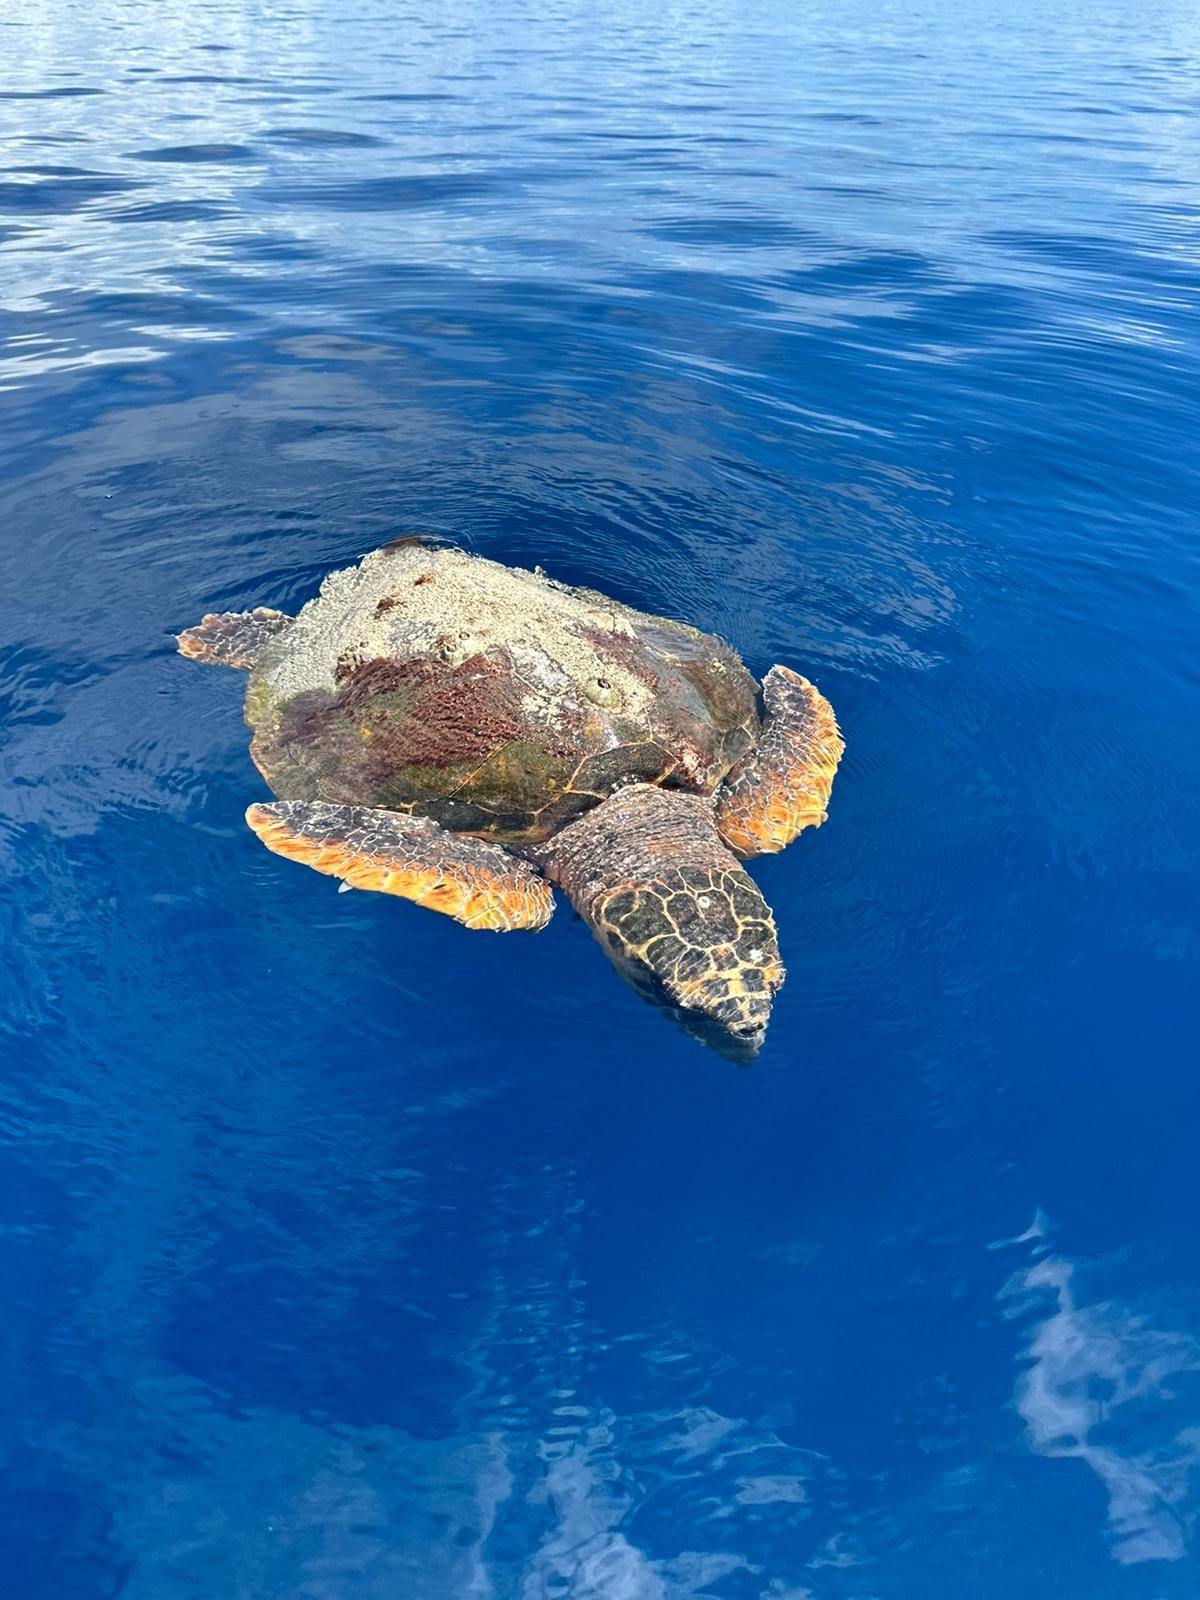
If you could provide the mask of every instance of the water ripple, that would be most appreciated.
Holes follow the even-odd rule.
[[[1197,1588],[1195,1023],[1200,755],[1196,416],[1200,197],[1194,135],[1200,28],[1185,0],[712,6],[441,5],[11,0],[0,19],[0,543],[0,1128],[9,1180],[1,1199],[6,1583],[25,1600],[211,1600],[215,1596],[532,1600],[991,1600],[1190,1600]],[[181,664],[172,635],[208,610],[302,606],[328,570],[399,534],[430,533],[724,634],[758,674],[778,660],[811,674],[835,702],[849,744],[827,825],[752,869],[775,908],[790,978],[753,1071],[705,1057],[615,981],[565,908],[538,939],[487,940],[389,897],[347,893],[260,850],[242,817],[264,788],[247,755],[239,678]],[[1053,1251],[1042,1226],[1011,1239],[1037,1205],[1057,1218]]]

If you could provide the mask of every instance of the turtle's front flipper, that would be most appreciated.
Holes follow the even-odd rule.
[[[544,928],[554,910],[551,887],[527,865],[494,844],[448,832],[430,819],[399,814],[388,810],[319,802],[253,804],[246,813],[247,823],[269,849],[341,879],[356,888],[394,894],[450,916],[467,927],[503,931]]]
[[[562,887],[602,944],[619,972],[648,998],[669,1010],[688,1031],[736,1060],[756,1055],[769,1019],[773,995],[785,979],[772,915],[756,885],[718,837],[710,799],[647,785],[623,787],[551,839],[539,853],[550,879]]]
[[[176,636],[179,652],[193,660],[240,669],[250,669],[267,643],[291,625],[294,619],[278,611],[261,607],[248,612],[205,615],[200,623]]]
[[[811,682],[789,669],[778,665],[771,668],[763,680],[764,726],[757,745],[732,769],[716,796],[716,824],[724,840],[740,858],[783,850],[805,827],[823,824],[832,783],[845,746],[832,707]]]

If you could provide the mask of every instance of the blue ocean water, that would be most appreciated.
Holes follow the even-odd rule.
[[[10,0],[0,15],[0,862],[0,1076],[5,1144],[0,1192],[0,1565],[14,1600],[1182,1600],[1200,1582],[1200,1292],[1197,1050],[1200,708],[1196,645],[1200,306],[1200,18],[1188,0],[707,0],[655,7],[630,1]],[[836,705],[849,743],[827,826],[754,869],[777,914],[789,973],[763,1056],[747,1071],[704,1052],[616,982],[583,926],[562,910],[542,936],[484,937],[389,898],[352,894],[261,849],[241,815],[265,791],[246,754],[238,678],[182,662],[170,636],[209,609],[300,605],[326,571],[397,535],[425,530],[725,634],[757,673],[780,660],[814,676]]]

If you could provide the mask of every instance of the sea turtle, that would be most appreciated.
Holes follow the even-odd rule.
[[[209,616],[177,637],[183,655],[250,671],[245,703],[253,760],[279,800],[250,806],[246,821],[268,847],[360,888],[401,895],[481,930],[541,929],[553,911],[552,883],[562,888],[623,975],[700,1037],[738,1059],[757,1054],[783,972],[772,913],[738,858],[781,849],[805,827],[820,824],[843,745],[832,709],[812,684],[786,667],[773,666],[759,686],[728,644],[683,624],[637,611],[610,598],[416,537],[368,554],[357,566],[334,572],[294,618],[269,609]]]

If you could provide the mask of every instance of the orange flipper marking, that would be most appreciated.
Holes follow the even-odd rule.
[[[269,849],[362,889],[400,896],[449,916],[470,928],[504,931],[543,928],[553,912],[553,896],[549,885],[521,861],[483,842],[450,834],[424,819],[378,813],[397,836],[382,849],[368,849],[332,830],[322,815],[362,815],[361,810],[314,804],[252,805],[246,814],[248,824]],[[288,816],[288,812],[312,814],[312,826]]]
[[[717,797],[716,821],[721,835],[732,850],[742,858],[780,851],[806,827],[821,825],[827,818],[827,804],[844,745],[833,709],[812,683],[786,667],[774,666],[764,680],[765,723],[759,744],[729,775]]]

